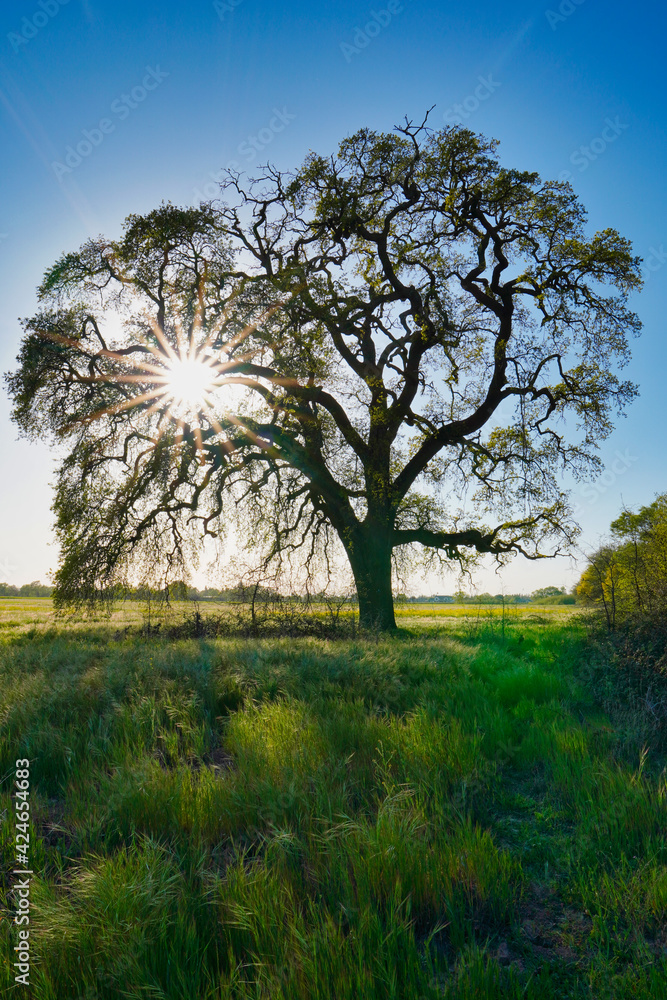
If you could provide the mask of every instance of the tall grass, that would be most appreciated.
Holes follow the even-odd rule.
[[[12,770],[18,756],[31,759],[33,996],[41,998],[347,998],[654,997],[663,989],[667,867],[664,777],[651,749],[631,765],[616,752],[623,737],[600,712],[580,672],[583,635],[574,623],[548,626],[486,619],[452,630],[369,641],[195,639],[111,638],[103,626],[35,634],[5,628],[0,653],[0,866],[7,874],[13,865]],[[7,918],[0,931],[0,984],[11,996],[13,935]]]

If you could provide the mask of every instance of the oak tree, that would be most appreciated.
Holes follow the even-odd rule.
[[[452,561],[488,553],[503,561],[517,553],[536,559],[567,550],[577,533],[562,472],[583,476],[597,466],[596,448],[637,389],[617,373],[629,356],[628,337],[641,327],[626,300],[640,284],[639,260],[614,228],[586,236],[586,214],[570,185],[500,165],[495,143],[459,127],[436,131],[408,122],[388,135],[364,129],[344,140],[331,158],[311,154],[294,175],[267,166],[254,181],[230,173],[218,201],[191,208],[163,206],[143,216],[129,216],[120,239],[90,239],[76,253],[67,253],[46,273],[40,291],[43,309],[26,322],[18,369],[7,377],[17,423],[29,435],[50,432],[66,447],[53,504],[62,556],[55,583],[57,601],[92,600],[121,576],[140,553],[179,571],[188,545],[225,530],[235,517],[273,560],[303,549],[305,563],[337,538],[354,574],[362,626],[393,629],[392,557],[418,550]]]

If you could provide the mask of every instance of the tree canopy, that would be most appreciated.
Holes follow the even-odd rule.
[[[639,259],[614,228],[586,237],[585,212],[570,185],[499,165],[495,142],[458,127],[437,131],[408,122],[390,134],[359,130],[329,158],[312,153],[294,175],[267,166],[254,181],[230,173],[218,201],[184,209],[165,204],[143,216],[129,215],[120,239],[90,238],[77,252],[65,254],[47,271],[39,291],[43,307],[25,326],[17,371],[7,376],[17,423],[27,435],[51,434],[66,446],[53,505],[62,556],[54,595],[60,603],[94,599],[142,557],[177,575],[200,540],[238,523],[269,563],[295,556],[306,569],[341,544],[355,579],[362,626],[393,627],[392,560],[419,550],[436,559],[461,561],[489,552],[502,561],[518,552],[535,559],[567,550],[577,533],[561,473],[568,468],[578,477],[596,468],[596,449],[637,389],[616,373],[629,358],[628,337],[641,327],[626,299],[640,284]]]

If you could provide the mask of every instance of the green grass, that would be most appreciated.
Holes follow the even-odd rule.
[[[421,630],[412,616],[400,637],[376,641],[270,640],[162,640],[123,633],[130,617],[55,625],[46,606],[12,606],[0,632],[0,874],[6,891],[14,862],[13,769],[17,757],[31,760],[32,996],[39,998],[265,998],[269,1000],[419,998],[640,998],[667,998],[667,799],[663,759],[600,711],[585,681],[586,639],[576,617],[480,616],[442,621],[438,608]],[[13,898],[8,898],[0,928],[0,990],[13,996]]]

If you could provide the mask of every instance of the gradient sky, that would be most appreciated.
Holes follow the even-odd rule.
[[[567,172],[589,213],[590,232],[611,226],[630,239],[644,261],[648,281],[633,305],[645,324],[627,375],[639,384],[641,395],[599,451],[606,471],[596,483],[575,487],[584,551],[596,545],[623,504],[637,508],[667,490],[665,289],[667,250],[664,33],[657,22],[664,13],[658,3],[534,2],[455,4],[428,2],[281,4],[251,0],[119,2],[115,0],[22,0],[0,8],[0,369],[13,369],[21,334],[18,318],[36,311],[35,290],[46,268],[65,250],[74,250],[90,235],[118,236],[124,217],[156,208],[163,199],[187,205],[217,194],[215,175],[234,160],[244,170],[270,160],[283,170],[297,167],[310,149],[330,154],[344,136],[364,126],[387,131],[407,117],[420,120],[433,104],[430,122],[435,128],[455,120],[457,103],[469,128],[499,139],[502,163],[555,179]],[[50,530],[54,456],[46,444],[18,440],[4,388],[0,400],[0,580],[18,584],[47,577],[58,561]],[[545,584],[571,585],[579,572],[569,559],[532,564],[518,558],[500,579],[490,570],[477,575],[481,590],[529,591]],[[83,142],[80,163],[67,149]],[[452,592],[455,579],[434,586]]]

